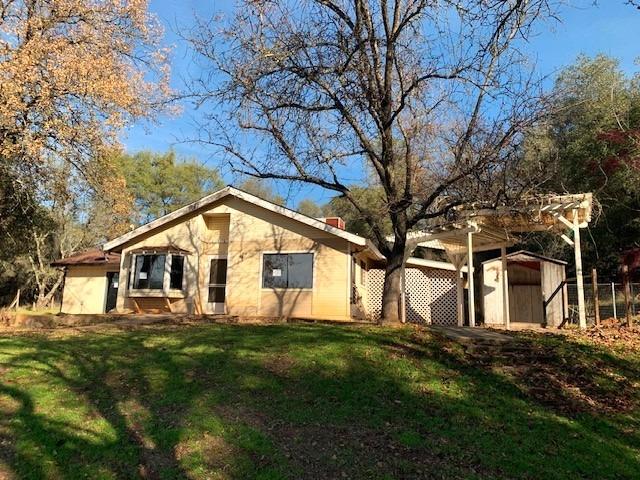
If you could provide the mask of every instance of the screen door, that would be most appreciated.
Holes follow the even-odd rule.
[[[226,286],[227,262],[227,258],[216,257],[210,259],[209,281],[208,288],[208,313],[219,314],[225,314],[225,308]]]

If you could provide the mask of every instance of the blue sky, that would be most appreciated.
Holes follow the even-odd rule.
[[[561,22],[549,21],[538,26],[538,32],[526,47],[530,56],[535,63],[539,74],[550,75],[574,61],[579,54],[593,55],[603,53],[618,58],[623,69],[631,74],[639,70],[634,61],[640,56],[640,46],[638,34],[640,27],[640,11],[625,4],[625,0],[601,0],[594,5],[593,0],[572,0],[569,5],[564,6],[560,13]],[[165,29],[165,44],[173,46],[172,67],[173,85],[177,90],[182,87],[182,80],[194,66],[187,48],[176,32],[191,26],[195,15],[205,17],[218,13],[227,14],[232,11],[234,4],[233,0],[182,0],[178,1],[162,0],[151,0],[150,9],[158,16]],[[216,158],[206,148],[183,141],[195,136],[192,119],[193,111],[188,105],[184,105],[181,115],[160,118],[157,124],[136,124],[123,135],[122,140],[129,153],[144,150],[165,151],[172,147],[181,156],[190,157],[213,166],[217,166]],[[288,198],[290,206],[295,206],[300,199],[308,197],[320,202],[326,201],[333,195],[318,188],[304,187],[290,191],[283,186],[275,188]],[[223,170],[226,182],[231,183],[235,179]]]

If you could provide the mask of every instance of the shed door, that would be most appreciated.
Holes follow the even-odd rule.
[[[510,316],[511,322],[530,323],[542,324],[544,320],[543,307],[542,290],[540,285],[509,285],[509,300]]]

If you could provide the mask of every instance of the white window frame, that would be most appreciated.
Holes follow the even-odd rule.
[[[165,296],[176,297],[186,297],[187,288],[185,271],[187,263],[187,255],[183,253],[173,253],[166,251],[149,251],[147,254],[145,251],[131,254],[131,258],[128,287],[127,292],[129,296],[167,297]],[[135,282],[135,267],[137,257],[145,255],[165,255],[165,261],[163,275],[163,284],[162,289],[138,289],[134,288]],[[183,267],[182,289],[174,289],[170,288],[170,284],[171,264],[173,256],[181,256],[184,258]]]
[[[258,279],[259,283],[259,289],[262,291],[275,291],[282,292],[286,291],[303,292],[308,291],[310,292],[314,290],[316,283],[316,251],[300,250],[288,250],[284,251],[262,251],[260,256],[259,277]],[[264,258],[265,255],[273,255],[276,254],[280,255],[295,254],[312,254],[312,284],[311,288],[288,288],[290,287],[283,288],[263,287],[263,280]]]

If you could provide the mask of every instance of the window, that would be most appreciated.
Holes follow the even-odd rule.
[[[156,255],[158,254],[146,255],[136,255],[135,259],[134,282],[134,289],[142,289],[161,290],[163,287],[164,273],[166,258],[165,254]]]
[[[263,259],[263,275],[262,284],[263,288],[313,288],[313,253],[291,253],[289,254],[264,254]]]
[[[170,283],[170,289],[182,290],[183,286],[184,258],[184,256],[180,255],[171,255]]]
[[[168,255],[163,253],[161,254],[136,254],[134,258],[135,260],[132,280],[133,280],[132,288],[138,290],[163,290],[164,286],[168,285],[170,289],[177,290],[183,290],[184,272],[184,255]],[[167,282],[165,285],[165,279],[168,274]]]

